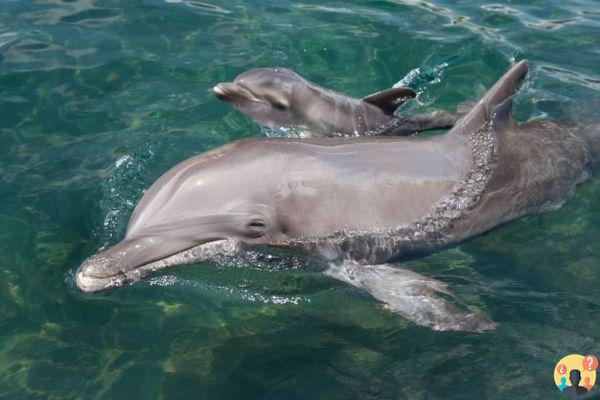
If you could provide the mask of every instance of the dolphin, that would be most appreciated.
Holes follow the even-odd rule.
[[[168,171],[152,185],[135,208],[123,241],[85,260],[76,275],[76,282],[81,291],[92,292],[134,281],[152,272],[183,263],[191,263],[266,245],[312,257],[323,262],[326,274],[368,292],[392,311],[417,324],[437,330],[482,332],[494,328],[495,322],[457,307],[446,284],[403,268],[397,263],[404,258],[431,252],[474,236],[503,223],[527,214],[556,208],[573,194],[575,186],[589,176],[592,143],[573,129],[542,119],[519,123],[511,117],[512,100],[528,70],[527,60],[513,66],[448,133],[428,137],[410,136],[304,139],[259,138],[234,141],[180,163]]]
[[[392,88],[358,99],[321,87],[314,83],[308,81],[293,71],[285,68],[258,68],[241,73],[233,82],[219,83],[212,89],[215,95],[265,128],[295,134],[302,138],[339,137],[390,135],[406,135],[425,130],[448,128],[452,127],[462,114],[442,111],[401,116],[394,115],[395,110],[406,101],[417,96],[413,89],[402,87]]]

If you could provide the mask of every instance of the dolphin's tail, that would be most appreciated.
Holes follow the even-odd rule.
[[[591,157],[595,168],[600,168],[600,124],[592,124],[587,126],[583,126],[580,130],[580,134],[586,139],[588,146],[590,150]]]
[[[582,98],[574,98],[572,102],[567,103],[563,106],[561,122],[568,127],[586,142],[591,156],[591,160],[594,168],[600,168],[600,115],[597,110],[600,109],[600,97],[592,97]]]

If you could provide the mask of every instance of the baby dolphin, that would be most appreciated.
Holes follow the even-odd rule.
[[[494,327],[495,323],[459,308],[448,298],[452,295],[445,283],[400,267],[397,262],[404,257],[419,255],[454,244],[526,214],[554,208],[571,196],[576,185],[587,177],[591,162],[590,152],[600,141],[590,142],[576,130],[542,119],[517,124],[511,117],[512,99],[527,73],[528,62],[522,61],[513,66],[447,134],[424,137],[376,137],[321,139],[249,139],[232,142],[177,164],[152,185],[134,209],[124,240],[86,260],[76,275],[77,286],[84,291],[97,291],[136,280],[151,272],[184,263],[190,263],[234,253],[245,245],[252,249],[265,245],[309,255],[327,265],[326,274],[368,292],[388,308],[417,324],[439,330],[483,332]]]
[[[272,130],[294,133],[303,138],[350,136],[407,135],[419,131],[452,127],[462,114],[441,111],[403,116],[394,116],[395,110],[407,100],[415,97],[416,93],[410,88],[398,87],[385,90],[360,99],[356,99],[322,87],[308,81],[293,71],[285,68],[257,68],[243,73],[229,83],[220,83],[213,88],[214,94],[220,99],[230,104],[236,109],[262,126]]]

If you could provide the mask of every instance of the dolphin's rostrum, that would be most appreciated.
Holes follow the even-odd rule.
[[[392,310],[418,324],[439,330],[482,332],[495,326],[493,322],[460,309],[437,293],[451,293],[443,283],[391,264],[403,257],[430,251],[456,243],[523,215],[556,207],[569,197],[577,184],[586,178],[591,162],[589,142],[576,131],[546,120],[517,123],[511,117],[512,98],[527,73],[528,62],[522,61],[513,66],[454,128],[444,135],[425,137],[369,137],[346,139],[252,139],[233,142],[178,164],[154,183],[136,207],[123,241],[85,261],[77,275],[77,284],[83,291],[94,291],[136,280],[150,272],[182,263],[206,259],[217,253],[235,253],[242,246],[269,245],[315,255],[329,264],[326,274],[365,290]]]

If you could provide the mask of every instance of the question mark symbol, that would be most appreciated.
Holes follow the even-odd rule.
[[[564,364],[560,364],[557,369],[557,370],[560,375],[564,375],[566,372],[566,366]]]
[[[598,366],[598,360],[595,356],[591,355],[588,355],[584,357],[583,361],[583,365],[584,370],[589,371],[594,371]]]

